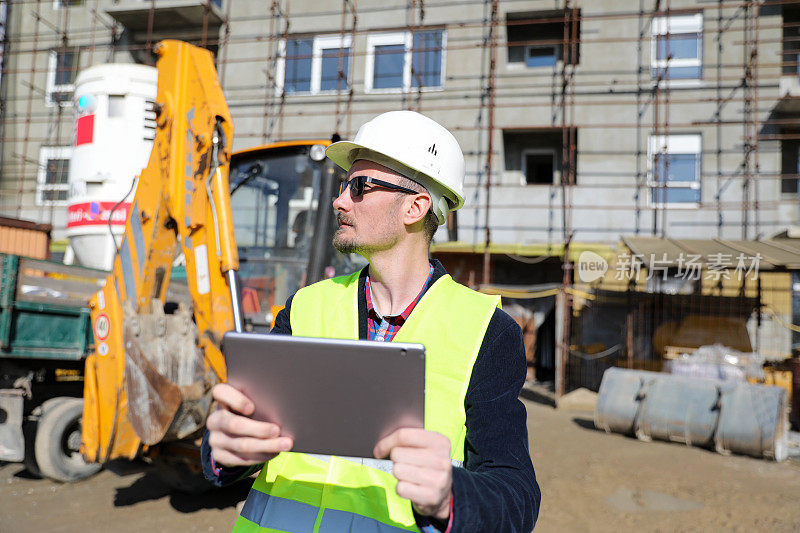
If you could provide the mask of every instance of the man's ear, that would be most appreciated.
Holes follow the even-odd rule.
[[[404,204],[403,221],[405,225],[412,225],[422,221],[432,205],[431,197],[427,194],[420,193],[415,195],[408,195],[408,198]]]

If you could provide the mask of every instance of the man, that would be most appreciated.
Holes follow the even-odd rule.
[[[276,425],[252,420],[253,402],[227,384],[216,385],[212,392],[221,407],[209,416],[203,446],[205,475],[218,484],[225,484],[261,469],[233,531],[397,532],[402,531],[530,532],[538,515],[540,496],[527,445],[526,412],[518,397],[526,373],[521,328],[499,308],[499,298],[476,293],[454,282],[438,261],[429,260],[429,244],[438,225],[444,223],[447,213],[463,206],[464,159],[457,141],[446,129],[421,114],[409,111],[387,112],[362,125],[353,141],[333,143],[326,155],[349,173],[333,204],[339,225],[332,242],[339,251],[360,253],[370,264],[360,272],[321,282],[299,290],[278,315],[272,332],[305,336],[415,342],[426,345],[425,429],[402,428],[375,444],[374,458],[347,458],[291,453],[292,443]]]

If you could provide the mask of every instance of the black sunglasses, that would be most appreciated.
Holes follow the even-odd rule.
[[[364,194],[365,184],[369,184],[373,186],[377,186],[394,191],[401,192],[407,194],[420,194],[420,192],[371,177],[361,175],[352,177],[348,180],[340,181],[339,196],[349,187],[351,197],[355,199],[360,197]]]

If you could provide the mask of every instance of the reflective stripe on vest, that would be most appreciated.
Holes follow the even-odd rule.
[[[270,461],[258,477],[233,531],[268,531],[315,532],[362,531],[377,532],[418,531],[409,501],[396,495],[396,482],[388,462],[367,459],[293,453],[281,453]],[[464,459],[465,421],[464,400],[475,360],[490,320],[499,302],[499,297],[480,294],[461,286],[445,274],[427,290],[393,340],[399,342],[421,342],[426,348],[425,428],[444,434],[450,439],[453,463],[458,466]],[[323,281],[298,291],[292,300],[290,319],[293,336],[357,339],[358,335],[358,272],[351,275]]]

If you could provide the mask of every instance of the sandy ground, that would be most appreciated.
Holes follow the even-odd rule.
[[[709,451],[666,443],[643,443],[627,437],[603,434],[593,428],[590,413],[559,410],[526,400],[533,459],[544,495],[537,531],[800,531],[800,463],[791,461],[780,464],[738,456],[724,457]],[[236,505],[245,498],[250,487],[242,485],[197,496],[171,493],[143,463],[122,463],[78,484],[62,484],[30,477],[20,464],[0,464],[0,532],[83,532],[229,531],[236,517]]]

